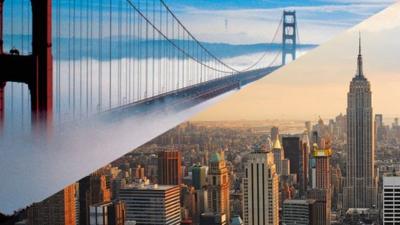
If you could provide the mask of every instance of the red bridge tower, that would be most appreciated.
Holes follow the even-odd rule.
[[[36,124],[42,123],[47,126],[52,124],[53,101],[52,97],[53,93],[52,72],[53,74],[52,65],[53,61],[52,54],[52,8],[51,4],[52,0],[31,0],[32,10],[32,54],[28,55],[8,54],[4,52],[3,45],[3,12],[4,0],[0,0],[0,125],[4,120],[4,114],[5,110],[4,101],[4,88],[7,82],[15,82],[24,83],[28,85],[30,92],[31,100],[32,122]]]

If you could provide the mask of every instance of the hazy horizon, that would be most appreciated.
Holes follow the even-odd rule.
[[[241,120],[282,119],[315,120],[320,116],[324,118],[332,118],[340,113],[346,114],[347,96],[350,82],[356,71],[356,60],[358,52],[358,32],[362,32],[362,50],[364,62],[364,74],[371,83],[374,113],[383,114],[387,117],[391,118],[400,116],[400,106],[396,103],[400,98],[398,88],[400,84],[400,69],[397,61],[400,56],[399,46],[395,37],[400,35],[400,2],[392,6],[312,51],[286,66],[259,81],[252,84],[213,107],[197,115],[192,120],[196,121],[213,120]]]

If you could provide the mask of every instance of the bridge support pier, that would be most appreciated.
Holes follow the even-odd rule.
[[[0,124],[2,124],[4,119],[4,89],[6,82],[17,82],[27,84],[30,89],[32,122],[34,126],[39,128],[52,126],[53,97],[53,83],[52,79],[53,75],[52,66],[53,61],[52,54],[52,34],[51,27],[52,23],[51,19],[51,4],[52,0],[31,0],[32,10],[32,55],[13,55],[4,53],[3,46],[3,12],[4,0],[0,0],[0,68],[3,71],[0,76]]]

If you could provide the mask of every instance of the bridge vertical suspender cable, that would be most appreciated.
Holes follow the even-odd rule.
[[[163,44],[161,41],[161,36],[162,35],[158,34],[158,55],[159,60],[158,73],[158,90],[157,94],[161,94],[162,92],[162,81],[163,83],[162,76],[162,72],[164,72],[162,69],[162,63],[163,57],[162,53],[163,49]],[[162,7],[160,2],[159,7],[159,25],[161,28],[163,27],[162,22]]]
[[[103,9],[102,4],[103,6],[103,0],[98,0],[100,1],[99,8],[99,61],[98,59],[99,63],[98,82],[98,103],[97,110],[99,113],[102,109],[102,82],[103,84],[102,77],[102,69],[103,71],[102,65],[103,57],[102,59],[103,52],[103,48],[102,44],[103,40],[102,41],[103,35],[103,30],[102,26],[103,20]]]
[[[110,68],[109,66],[109,71],[108,96],[108,108],[111,109],[112,87],[112,50],[112,19],[113,15],[112,2],[114,1],[110,0],[109,5],[110,3],[110,23],[109,27],[110,31],[109,44],[109,61]]]
[[[118,82],[118,106],[121,106],[122,88],[122,80],[121,82],[122,77],[121,65],[122,53],[121,55],[122,49],[122,1],[119,1],[118,4],[118,46],[117,52],[118,50]]]
[[[89,52],[90,64],[90,79],[89,90],[90,88],[89,95],[90,95],[89,99],[90,101],[89,106],[90,114],[93,110],[93,62],[94,58],[93,49],[94,43],[93,45],[94,40],[93,35],[93,18],[94,18],[93,14],[94,8],[93,4],[93,0],[90,0],[90,6],[91,4],[90,11],[90,17],[89,21],[90,27],[90,43],[89,48],[91,49],[87,52]]]
[[[71,75],[70,75],[72,70],[71,69],[71,14],[72,6],[71,8],[72,3],[71,2],[73,1],[68,1],[68,113],[70,112],[71,106]]]
[[[82,19],[83,13],[83,1],[80,1],[79,12],[79,52],[80,54],[79,59],[80,57],[79,64],[79,116],[81,119],[82,115],[83,96],[82,98],[83,87],[82,85],[83,79],[83,61],[82,63],[83,58],[82,56],[83,50],[82,52],[83,44],[82,46],[83,38],[83,28],[82,30],[83,23]]]
[[[90,31],[89,24],[89,12],[90,14],[89,5],[89,0],[86,0],[86,16],[85,14],[86,22],[86,36],[85,34],[86,42],[86,49],[85,47],[86,53],[85,51],[86,59],[86,64],[85,89],[86,105],[85,110],[85,114],[87,118],[89,115],[89,61],[91,61],[91,58],[88,57],[89,53],[88,52],[88,48],[90,44],[93,40],[90,40],[89,35],[89,29]]]
[[[21,7],[20,11],[21,15],[21,54],[24,54],[25,48],[24,42],[25,38],[25,25],[24,27],[25,21],[24,23],[25,14],[24,5],[24,0],[21,0]],[[21,127],[23,130],[24,126],[24,84],[21,83],[20,85],[21,93]]]
[[[133,38],[132,31],[134,35],[135,29],[135,22],[136,20],[134,15],[133,18],[133,29],[132,26],[132,12],[128,10],[127,13],[126,19],[127,27],[127,45],[128,45],[126,49],[127,55],[130,56],[132,55],[132,45],[134,45],[135,49],[135,51],[137,47],[135,41],[133,44],[132,41],[132,36]],[[131,102],[131,98],[135,99],[134,98],[134,94],[131,93],[131,89],[132,83],[131,79],[132,71],[131,73],[132,65],[131,67],[132,61],[132,57],[128,57],[130,58],[127,58],[126,66],[126,94],[127,92],[126,97],[128,102]],[[135,62],[136,61],[132,62],[135,63]]]

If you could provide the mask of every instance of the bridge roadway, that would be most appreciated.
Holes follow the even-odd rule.
[[[203,102],[235,89],[239,89],[243,86],[259,79],[273,72],[282,66],[274,66],[272,67],[264,68],[235,74],[193,85],[173,91],[154,96],[137,102],[114,108],[99,114],[100,119],[108,121],[118,120],[136,115],[146,114],[152,112],[179,111],[186,109]]]

